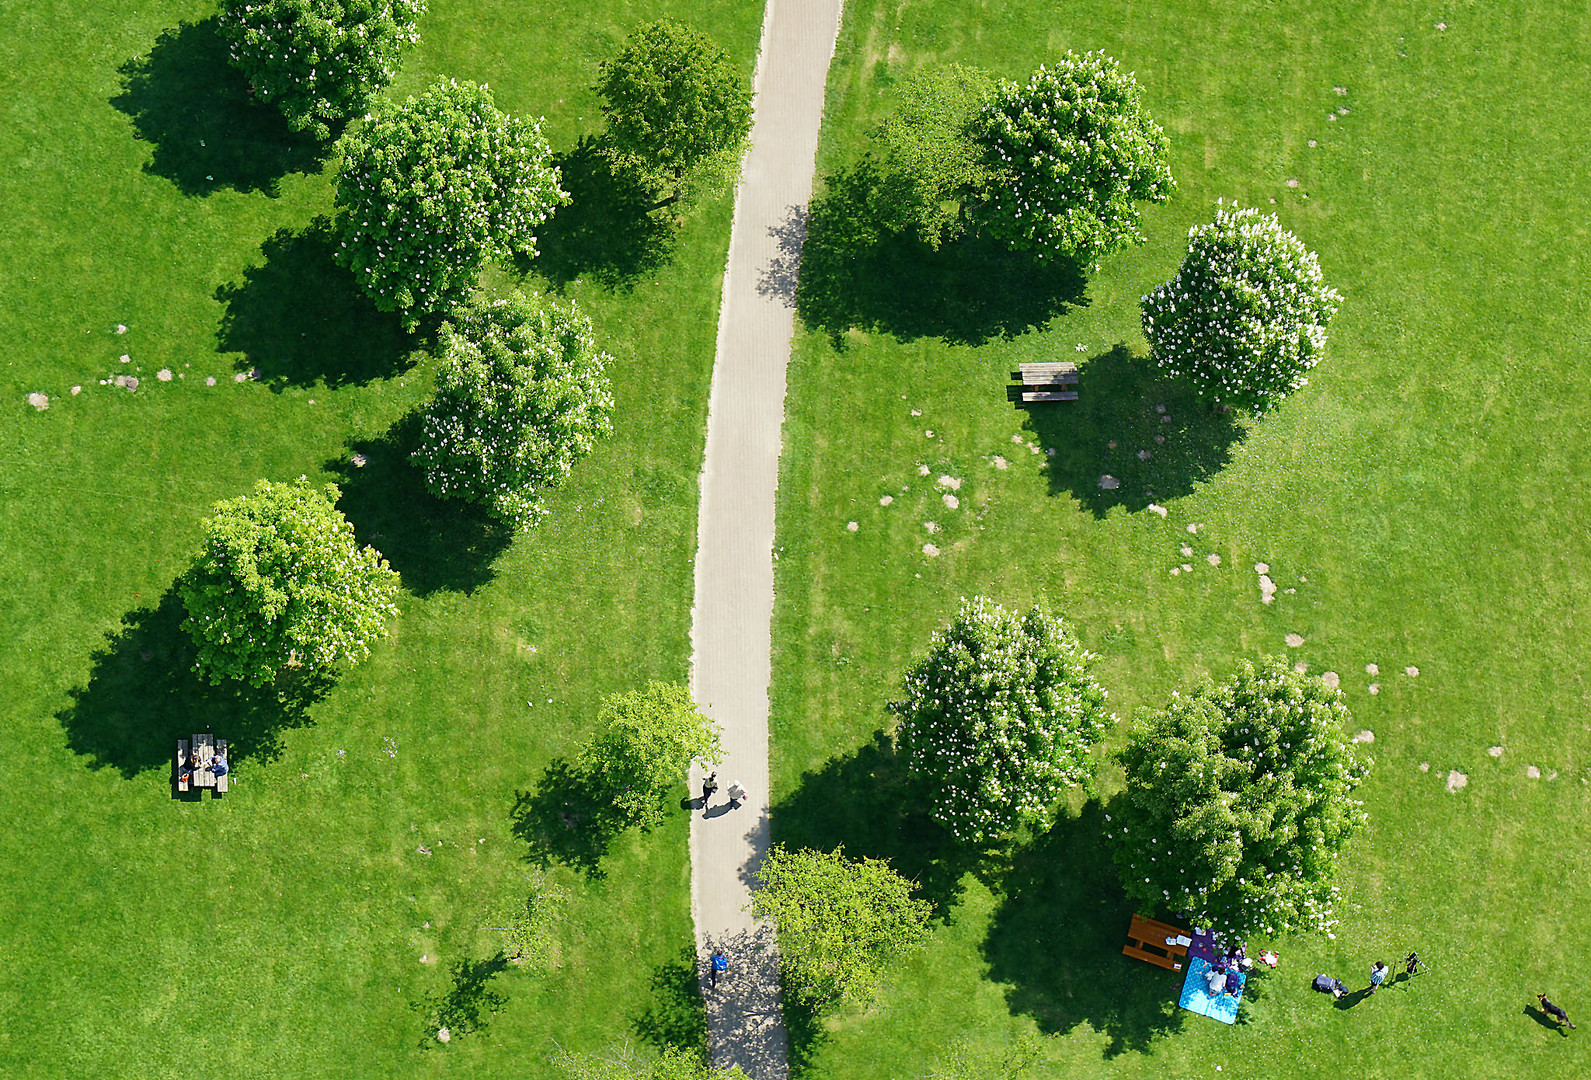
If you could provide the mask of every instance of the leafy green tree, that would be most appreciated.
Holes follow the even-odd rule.
[[[580,752],[578,767],[602,799],[610,803],[624,824],[649,827],[663,821],[667,798],[686,778],[692,760],[716,763],[722,759],[718,728],[699,711],[688,688],[681,685],[654,681],[641,690],[613,696],[604,701],[599,721],[600,729]]]
[[[519,527],[531,526],[544,512],[543,493],[560,483],[611,427],[608,415],[613,403],[605,368],[612,358],[596,347],[590,321],[573,304],[515,294],[510,297],[465,305],[440,327],[437,350],[441,362],[434,396],[423,412],[420,445],[413,453],[433,494],[487,506],[497,516]]]
[[[996,83],[991,75],[973,67],[951,65],[926,69],[908,78],[901,87],[897,109],[870,136],[880,163],[881,181],[877,209],[881,224],[896,232],[912,231],[933,249],[960,236],[965,226],[967,208],[985,199],[990,176],[977,135],[982,109],[992,96]]]
[[[567,197],[539,124],[499,112],[485,87],[442,80],[419,96],[378,108],[370,122],[344,136],[336,199],[341,244],[337,256],[381,310],[399,312],[411,330],[423,316],[445,312],[467,296],[487,258],[535,257],[535,230]]]
[[[1165,201],[1175,186],[1167,161],[1168,143],[1162,130],[1143,111],[1135,78],[1102,52],[1079,55],[1070,52],[1054,67],[1040,67],[1025,85],[1003,80],[983,112],[980,137],[991,173],[989,203],[979,212],[990,232],[1042,259],[1057,254],[1093,259],[1140,240],[1137,201]]]
[[[762,887],[751,895],[754,914],[773,921],[777,932],[786,992],[796,1001],[817,1008],[848,1001],[864,1004],[873,999],[887,964],[922,944],[932,905],[911,896],[913,885],[880,859],[846,859],[842,849],[827,853],[805,849],[790,850],[776,843],[756,873]]]
[[[933,636],[926,656],[906,671],[904,698],[888,706],[900,719],[895,738],[910,773],[931,791],[933,815],[961,841],[982,845],[1008,836],[1025,826],[1046,828],[1066,787],[1089,779],[1094,771],[1090,750],[1114,719],[1105,708],[1105,692],[1089,673],[1093,658],[1080,644],[1063,619],[1037,606],[1022,615],[978,597],[964,602],[952,622]]]
[[[1356,760],[1344,741],[1343,730],[1351,719],[1339,693],[1313,678],[1294,672],[1282,657],[1267,657],[1258,666],[1246,662],[1233,679],[1218,686],[1208,679],[1189,695],[1176,694],[1168,707],[1138,723],[1122,756],[1127,786],[1108,831],[1128,896],[1146,910],[1163,908],[1240,939],[1259,931],[1269,935],[1301,929],[1328,930],[1334,925],[1332,880],[1341,850],[1367,818],[1361,803],[1352,796],[1370,764]]]
[[[292,128],[328,139],[332,128],[362,114],[375,94],[393,81],[403,47],[419,40],[416,21],[425,9],[425,0],[222,0],[219,23],[230,48],[231,60],[245,75],[258,97],[279,107]]]
[[[666,18],[636,28],[618,52],[600,65],[596,89],[608,125],[600,144],[614,174],[629,179],[667,205],[695,188],[718,186],[735,175],[752,123],[752,93],[747,79],[726,52],[710,37],[677,20]]]
[[[593,1053],[576,1054],[560,1049],[553,1054],[553,1063],[570,1080],[749,1080],[739,1067],[715,1068],[706,1062],[702,1054],[671,1046],[665,1047],[659,1056],[648,1060],[640,1058],[625,1044]]]
[[[288,669],[307,674],[328,674],[369,654],[370,643],[386,634],[385,620],[396,614],[397,575],[374,548],[357,546],[352,526],[335,506],[340,491],[334,484],[318,488],[302,477],[290,483],[259,482],[252,494],[220,502],[204,522],[205,540],[196,561],[179,579],[175,587],[188,612],[183,626],[198,646],[197,668],[216,684],[229,677],[263,687]]]
[[[1275,407],[1283,397],[1307,384],[1306,373],[1323,357],[1327,325],[1341,304],[1341,295],[1324,284],[1317,257],[1297,237],[1282,228],[1275,214],[1218,204],[1214,221],[1190,229],[1188,250],[1176,275],[1142,299],[1142,324],[1158,367],[1174,376],[1187,379],[1198,392],[1261,414]]]
[[[566,894],[549,881],[543,868],[535,867],[531,871],[525,894],[510,910],[502,926],[486,928],[504,933],[507,957],[531,971],[544,971],[552,965],[555,928],[561,920]]]

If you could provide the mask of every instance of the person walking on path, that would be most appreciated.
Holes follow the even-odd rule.
[[[702,807],[705,813],[712,795],[718,790],[718,785],[716,777],[716,772],[712,772],[703,780],[702,787]]]
[[[1381,987],[1387,975],[1388,968],[1384,963],[1378,960],[1373,965],[1371,972],[1368,993],[1373,994]]]
[[[746,799],[747,793],[745,789],[738,780],[731,783],[727,791],[728,796],[731,809],[738,809],[742,802]]]
[[[710,974],[710,985],[712,989],[716,989],[720,973],[727,972],[728,962],[727,956],[722,948],[715,948],[711,955],[709,964]]]
[[[1549,1000],[1544,994],[1538,993],[1537,997],[1541,1007],[1546,1014],[1554,1018],[1558,1025],[1574,1029],[1575,1025],[1569,1021],[1566,1011],[1562,1008]]]

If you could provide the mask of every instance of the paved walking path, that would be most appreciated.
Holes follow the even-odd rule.
[[[790,286],[811,188],[827,72],[838,30],[841,0],[767,0],[757,72],[754,127],[737,197],[723,293],[701,489],[693,617],[693,687],[697,701],[722,728],[725,757],[713,806],[694,816],[691,835],[694,916],[701,957],[722,944],[732,965],[716,989],[706,987],[711,1058],[719,1066],[739,1065],[755,1080],[784,1080],[788,1075],[786,1035],[780,1010],[777,955],[771,933],[749,915],[749,878],[768,846],[768,701],[773,593],[772,547],[786,368],[793,329]],[[727,810],[727,787],[737,779],[749,790],[749,800],[738,809]],[[701,772],[691,778],[699,793]]]

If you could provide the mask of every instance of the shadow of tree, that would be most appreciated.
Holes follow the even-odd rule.
[[[151,142],[154,154],[143,170],[170,180],[186,195],[206,196],[224,188],[278,195],[280,179],[288,173],[318,173],[332,143],[293,131],[276,108],[254,100],[244,76],[231,66],[216,16],[193,23],[183,23],[160,34],[147,56],[130,59],[119,67],[124,89],[109,103],[132,120],[136,137]]]
[[[519,262],[521,273],[533,268],[559,289],[584,275],[607,287],[628,289],[664,264],[673,254],[675,243],[673,220],[666,211],[651,213],[652,199],[646,191],[612,174],[591,138],[582,138],[576,148],[555,158],[562,175],[562,186],[571,196],[570,204],[561,208],[542,226],[537,238],[538,258]]]
[[[692,1054],[706,1051],[708,1030],[706,1007],[700,992],[698,965],[693,948],[687,945],[677,956],[654,969],[650,981],[651,999],[632,1021],[632,1026],[638,1037],[659,1051],[672,1047]]]
[[[241,282],[222,284],[214,297],[226,306],[217,337],[220,350],[244,354],[237,368],[258,371],[258,377],[278,391],[290,385],[307,386],[322,382],[329,387],[363,384],[396,376],[413,367],[415,340],[403,332],[398,315],[379,311],[358,287],[351,272],[336,264],[332,256],[337,244],[329,218],[319,217],[302,233],[281,228],[262,244],[263,263],[246,268]]]
[[[788,846],[830,851],[843,844],[847,856],[887,859],[893,868],[916,884],[916,895],[932,904],[937,917],[944,918],[962,893],[962,878],[970,871],[983,875],[997,870],[999,852],[968,850],[930,816],[891,740],[880,730],[871,741],[850,754],[829,760],[820,770],[806,772],[794,790],[773,811],[775,840]]]
[[[1100,518],[1116,505],[1137,513],[1152,503],[1190,494],[1197,484],[1208,481],[1231,461],[1233,446],[1246,438],[1246,430],[1235,413],[1219,412],[1185,385],[1163,378],[1149,358],[1136,356],[1122,343],[1081,367],[1078,401],[1027,406],[1029,424],[1050,457],[1047,466],[1051,494],[1069,493]]]
[[[508,959],[500,951],[496,956],[483,960],[458,962],[451,971],[452,986],[444,993],[426,995],[413,1006],[427,1016],[427,1032],[420,1044],[423,1048],[438,1046],[437,1032],[446,1028],[451,1040],[481,1030],[487,1025],[489,1018],[506,1004],[506,997],[491,986],[492,980],[508,968]]]
[[[543,868],[557,862],[574,868],[594,880],[607,876],[600,863],[623,830],[623,824],[614,811],[610,800],[603,799],[592,777],[566,759],[560,758],[550,762],[533,791],[517,791],[515,803],[510,812],[511,830],[516,838],[528,845],[527,859]]]
[[[837,345],[849,328],[884,332],[904,340],[936,336],[951,344],[980,344],[992,339],[1016,337],[1087,301],[1083,266],[1071,260],[1057,259],[1042,263],[999,242],[973,232],[934,251],[913,235],[894,232],[880,224],[879,201],[888,197],[874,168],[866,161],[827,178],[825,192],[810,205],[794,307],[806,326],[827,332]]]
[[[327,470],[337,476],[343,493],[338,506],[353,525],[359,541],[378,549],[399,573],[406,588],[422,597],[444,590],[469,593],[494,579],[493,563],[514,538],[512,529],[478,506],[458,500],[441,500],[427,490],[422,473],[408,458],[418,441],[421,419],[419,413],[409,413],[378,439],[351,442],[348,457],[326,463]]]
[[[1104,1057],[1147,1049],[1155,1039],[1178,1029],[1182,1022],[1176,1002],[1183,974],[1154,967],[1121,955],[1132,907],[1118,884],[1117,871],[1103,842],[1102,808],[1091,802],[1076,819],[1063,817],[1048,833],[1017,855],[1001,886],[1002,896],[983,947],[992,980],[1005,984],[1009,1009],[1032,1017],[1044,1034],[1067,1033],[1083,1023],[1111,1038]]]
[[[71,691],[72,701],[59,715],[71,750],[90,759],[90,768],[115,768],[127,779],[159,767],[174,772],[177,740],[208,731],[228,740],[232,759],[266,763],[280,755],[280,733],[308,723],[308,710],[331,684],[324,678],[256,689],[240,682],[211,686],[194,671],[195,653],[190,636],[180,628],[187,612],[173,588],[165,593],[157,607],[132,610],[95,652],[88,685]]]

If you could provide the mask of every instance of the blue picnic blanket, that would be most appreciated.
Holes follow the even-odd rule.
[[[1210,997],[1206,975],[1212,970],[1209,962],[1201,958],[1190,956],[1190,962],[1179,1000],[1179,1006],[1230,1025],[1235,1023],[1247,974],[1237,971],[1227,971],[1229,993]]]

